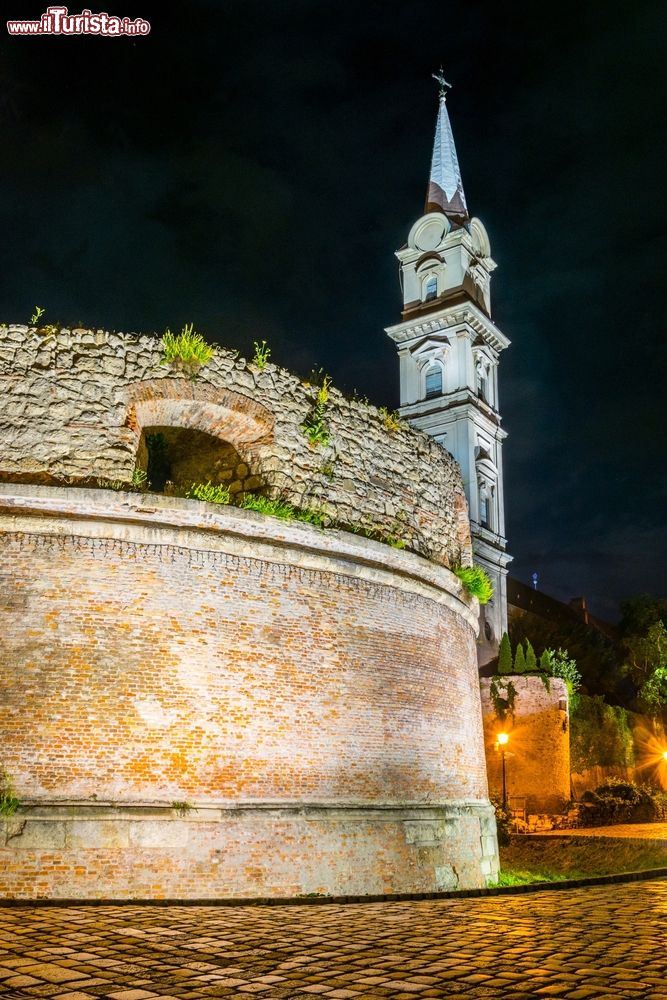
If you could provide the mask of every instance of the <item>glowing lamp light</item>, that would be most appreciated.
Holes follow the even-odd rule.
[[[665,761],[667,761],[667,749],[662,752],[662,756]]]
[[[507,805],[506,769],[506,758],[505,749],[509,741],[509,733],[502,732],[497,734],[497,744],[500,749],[502,766],[502,807],[505,812]]]

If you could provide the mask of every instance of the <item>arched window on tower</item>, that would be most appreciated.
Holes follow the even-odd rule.
[[[427,301],[435,299],[437,296],[437,276],[433,273],[424,281],[424,291],[423,300]]]
[[[426,399],[442,395],[443,387],[443,378],[442,367],[437,363],[433,363],[426,369],[425,376],[425,395]]]
[[[478,485],[479,511],[479,516],[481,527],[491,528],[490,517],[490,498],[488,486],[483,480]]]

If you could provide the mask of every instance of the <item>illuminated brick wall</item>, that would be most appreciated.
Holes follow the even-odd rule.
[[[496,747],[497,734],[503,730],[510,736],[506,751],[506,787],[509,798],[525,798],[527,813],[532,814],[563,812],[570,798],[569,721],[567,707],[567,690],[563,680],[551,677],[549,692],[539,676],[508,676],[517,691],[514,716],[501,723],[497,719],[489,693],[490,679],[485,677],[480,682],[489,786],[492,796],[500,799],[502,788],[501,756]]]
[[[484,884],[497,868],[494,827],[488,803],[475,649],[476,611],[451,572],[413,555],[357,536],[184,500],[103,491],[0,485],[0,537],[2,544],[0,603],[0,697],[1,763],[14,779],[18,796],[28,806],[5,824],[0,848],[0,892],[11,895],[253,896],[307,893],[413,891]],[[197,809],[180,818],[170,806],[185,801]]]

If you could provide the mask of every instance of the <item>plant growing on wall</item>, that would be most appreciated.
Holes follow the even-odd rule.
[[[254,354],[251,363],[255,365],[260,370],[264,369],[271,355],[271,351],[267,344],[266,340],[261,341],[263,342],[254,341]]]
[[[383,538],[379,539],[387,543],[392,547],[400,550],[405,549],[406,545],[406,541],[402,538],[393,534],[386,534]]]
[[[496,716],[501,723],[509,716],[513,717],[517,693],[512,681],[496,675],[491,678],[489,693],[494,710]]]
[[[540,667],[551,676],[563,679],[567,688],[570,711],[573,712],[577,706],[579,699],[578,691],[581,685],[581,677],[575,660],[570,657],[567,650],[560,648],[557,650],[545,649],[540,660]]]
[[[131,485],[134,490],[145,491],[148,487],[147,471],[137,468],[132,473]]]
[[[379,412],[383,420],[384,425],[387,430],[392,433],[397,431],[403,427],[403,423],[397,411],[389,411],[387,407],[381,405]]]
[[[9,775],[4,769],[0,768],[0,816],[9,817],[15,813],[21,803],[14,793],[14,787]]]
[[[215,352],[215,347],[206,343],[201,334],[195,332],[192,323],[185,325],[179,334],[173,334],[168,328],[161,341],[163,349],[162,363],[171,365],[174,369],[182,371],[194,380],[202,367],[210,362]]]
[[[481,566],[456,566],[451,569],[461,581],[468,592],[479,600],[480,604],[486,604],[493,597],[494,589],[488,574]]]
[[[36,305],[34,311],[33,315],[31,317],[30,322],[31,326],[36,326],[41,318],[45,313],[46,309]]]
[[[229,489],[220,484],[214,484],[210,481],[203,483],[192,483],[186,493],[186,498],[199,500],[205,502],[225,505],[230,503],[231,495]]]
[[[293,519],[295,510],[292,504],[281,499],[271,499],[258,494],[247,494],[240,504],[241,508],[286,520]]]
[[[312,524],[318,527],[324,527],[328,519],[325,512],[314,508],[298,508],[283,499],[270,499],[258,494],[247,494],[239,506],[243,508],[285,520],[295,520]]]
[[[324,374],[322,382],[318,389],[316,400],[311,410],[301,425],[302,429],[313,447],[318,444],[328,445],[330,437],[324,418],[325,409],[329,398],[329,390],[331,383],[331,377]]]
[[[171,804],[172,810],[180,817],[184,819],[193,809],[196,813],[197,809],[188,800],[174,800]]]

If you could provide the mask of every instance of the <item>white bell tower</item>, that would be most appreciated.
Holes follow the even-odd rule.
[[[487,570],[496,591],[491,602],[482,609],[478,650],[481,665],[496,655],[502,633],[507,630],[506,576],[511,557],[506,552],[502,459],[502,443],[507,434],[501,427],[498,391],[498,355],[511,343],[490,319],[490,275],[495,268],[486,231],[479,219],[469,217],[446,103],[446,83],[440,74],[440,99],[425,214],[412,225],[406,245],[397,252],[403,296],[402,322],[385,330],[397,346],[400,362],[400,413],[406,420],[432,436],[455,457],[460,466],[469,507],[475,562]]]

